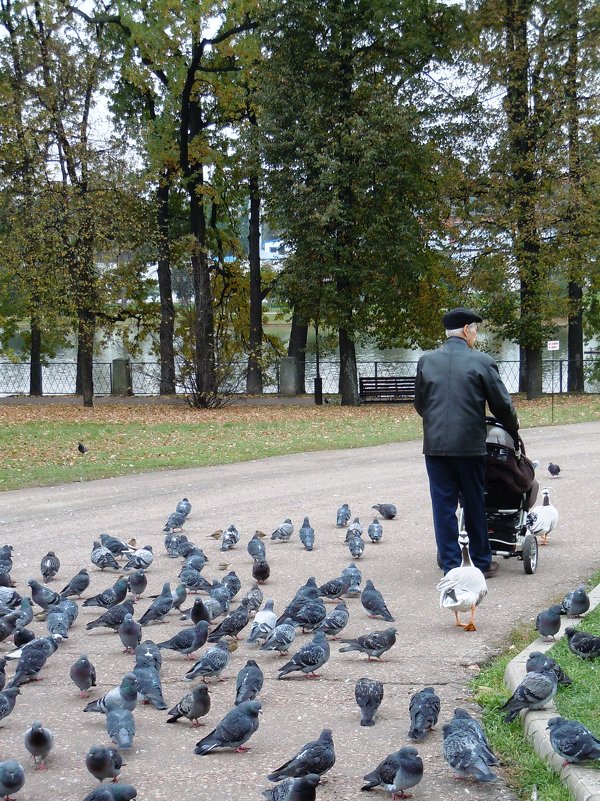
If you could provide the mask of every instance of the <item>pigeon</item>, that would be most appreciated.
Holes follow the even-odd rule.
[[[13,546],[8,544],[0,547],[0,568],[3,572],[8,573],[12,570],[13,564],[12,556],[13,550]]]
[[[350,578],[350,585],[346,593],[347,596],[356,596],[361,594],[360,586],[362,579],[362,574],[361,572],[354,562],[353,562],[341,572],[341,578]]]
[[[211,648],[195,663],[185,675],[185,678],[190,679],[200,676],[204,680],[209,677],[215,677],[221,681],[225,680],[219,677],[229,662],[229,644],[225,638],[218,641],[215,646]]]
[[[115,708],[108,711],[106,718],[106,726],[107,732],[112,742],[121,750],[127,750],[132,747],[135,734],[135,724],[132,712],[126,709],[120,708]]]
[[[60,567],[60,561],[54,552],[55,551],[49,551],[41,560],[40,568],[43,578],[46,583],[54,578],[58,572]]]
[[[314,600],[319,597],[319,593],[315,578],[311,576],[304,585],[297,590],[295,595],[277,620],[278,625],[288,617],[294,617],[297,611],[309,600]]]
[[[126,598],[128,589],[128,582],[127,578],[119,577],[112,587],[106,589],[94,596],[85,600],[82,607],[99,607],[107,609],[120,603]]]
[[[15,609],[21,603],[22,597],[15,590],[10,587],[0,587],[0,603],[13,609]]]
[[[259,724],[258,716],[262,708],[261,702],[256,700],[249,700],[241,703],[228,712],[218,724],[214,730],[196,744],[194,754],[206,755],[216,748],[232,748],[237,752],[244,752],[249,749],[244,745],[258,728]]]
[[[425,687],[424,689],[413,694],[409,702],[409,711],[411,723],[410,728],[408,733],[408,737],[415,740],[423,739],[428,731],[431,731],[437,722],[440,710],[440,699],[432,687]]]
[[[20,694],[21,692],[18,686],[10,687],[1,692],[0,693],[0,720],[3,720],[11,714],[14,708],[16,700],[16,696]]]
[[[137,791],[135,787],[129,784],[121,783],[111,783],[106,785],[102,784],[97,787],[82,800],[85,801],[131,801],[137,797]]]
[[[571,652],[583,659],[593,659],[600,655],[600,637],[594,635],[585,631],[581,631],[571,627],[567,627],[564,631],[567,638],[569,648]]]
[[[95,668],[88,658],[86,654],[81,654],[77,661],[71,665],[69,673],[71,679],[76,685],[80,692],[80,697],[87,697],[89,694],[89,690],[92,686],[96,686],[96,672]]]
[[[187,542],[187,537],[183,534],[174,534],[171,530],[166,530],[164,541],[165,548],[169,557],[172,558],[176,558],[180,556],[179,548],[181,544]]]
[[[241,588],[241,582],[235,571],[232,570],[222,578],[221,584],[222,586],[226,587],[230,594],[232,600],[239,592]]]
[[[305,602],[292,618],[295,625],[301,627],[303,632],[312,631],[327,617],[327,611],[323,601],[319,598]]]
[[[561,624],[560,617],[560,605],[552,605],[547,609],[542,611],[537,615],[535,623],[535,629],[541,634],[545,641],[555,640],[555,636],[558,632]]]
[[[131,554],[123,568],[124,571],[144,569],[142,570],[147,570],[152,563],[154,558],[151,545],[145,545],[144,547],[136,550]]]
[[[553,749],[564,761],[563,766],[569,763],[579,763],[590,760],[600,760],[600,740],[584,725],[576,720],[570,720],[560,717],[553,717],[548,720],[549,739]]]
[[[262,792],[262,795],[270,801],[316,801],[316,788],[320,782],[320,776],[316,774],[309,774],[296,778],[287,778],[274,786]]]
[[[560,605],[560,613],[565,614],[570,618],[583,616],[589,610],[590,606],[590,600],[585,588],[585,584],[580,584],[577,589],[566,594]]]
[[[127,613],[124,618],[118,629],[118,633],[124,648],[124,653],[133,653],[137,645],[141,642],[142,636],[142,626],[134,620],[132,615]]]
[[[376,516],[368,527],[367,533],[369,537],[373,543],[378,543],[381,541],[383,534],[383,528]]]
[[[302,524],[299,530],[299,535],[301,543],[307,551],[312,551],[314,547],[315,534],[314,530],[310,524],[308,516],[305,516]]]
[[[351,582],[349,576],[334,578],[326,582],[319,587],[319,596],[331,600],[337,600],[346,592],[349,587]]]
[[[348,531],[346,535],[345,540],[347,542],[353,537],[362,537],[364,530],[363,526],[360,522],[359,517],[355,517],[353,521],[348,525]]]
[[[476,630],[474,619],[476,607],[480,604],[487,594],[487,586],[483,572],[472,564],[468,548],[469,538],[465,531],[461,531],[458,540],[462,555],[461,565],[448,571],[441,581],[437,584],[437,589],[440,593],[439,608],[446,608],[453,612],[455,616],[456,625],[461,627],[466,631],[472,631]],[[470,620],[465,624],[460,621],[459,614],[470,610]]]
[[[225,636],[230,636],[235,638],[248,623],[250,618],[246,602],[242,602],[239,607],[232,611],[208,636],[208,642],[215,642]]]
[[[384,693],[384,687],[382,682],[366,678],[359,678],[355,685],[355,699],[361,711],[361,720],[360,725],[369,727],[375,725],[374,717],[382,701]]]
[[[387,520],[395,519],[397,512],[396,505],[389,503],[383,503],[374,505],[370,508],[376,509],[383,518]]]
[[[117,558],[122,557],[126,557],[128,558],[132,551],[133,547],[131,544],[105,533],[99,536],[99,538],[102,545],[110,550],[113,555]]]
[[[538,651],[532,651],[529,655],[526,664],[526,672],[541,672],[550,671],[554,672],[557,677],[557,681],[559,685],[568,686],[572,684],[571,678],[565,673],[557,662],[546,654]]]
[[[471,777],[482,782],[492,781],[496,778],[484,756],[484,749],[476,735],[467,729],[454,727],[450,724],[445,724],[442,729],[444,738],[442,745],[443,756],[445,760],[460,778]]]
[[[200,572],[203,570],[207,562],[207,559],[201,549],[194,548],[185,558],[184,563],[184,567],[190,567]]]
[[[69,626],[71,626],[77,618],[79,614],[79,608],[77,603],[73,599],[64,598],[59,603],[48,608],[47,612],[50,614],[54,612],[59,612],[65,615],[68,620]]]
[[[103,627],[112,629],[117,632],[127,613],[134,615],[134,606],[132,600],[126,600],[122,603],[114,606],[109,609],[97,619],[86,624],[86,630]]]
[[[183,526],[186,520],[187,515],[182,512],[176,512],[171,513],[168,518],[163,529],[163,532],[172,532],[176,529],[182,529]]]
[[[0,618],[0,641],[3,641],[12,636],[15,630],[17,623],[20,619],[20,612],[16,610],[8,613]]]
[[[234,702],[237,707],[242,702],[255,699],[262,688],[264,679],[263,673],[254,659],[249,659],[244,667],[240,669],[236,679],[236,697]]]
[[[136,665],[150,665],[154,666],[156,670],[160,672],[162,665],[162,652],[152,640],[144,640],[135,648],[135,655]]]
[[[247,548],[249,555],[252,557],[253,561],[260,561],[265,559],[266,555],[266,549],[261,537],[262,533],[257,531],[253,536],[248,543]]]
[[[86,712],[99,712],[105,714],[115,708],[121,708],[133,711],[137,705],[138,695],[138,680],[136,676],[132,671],[124,675],[119,686],[115,687],[101,697],[87,704],[83,711]]]
[[[89,450],[82,442],[78,442],[78,449],[79,453],[83,455],[84,454],[88,452]]]
[[[200,684],[182,698],[168,713],[171,717],[167,718],[167,723],[175,723],[182,717],[189,719],[194,727],[200,726],[199,718],[205,716],[210,711],[211,701],[207,686],[204,684]]]
[[[509,723],[516,718],[520,710],[535,710],[540,709],[550,702],[556,693],[557,687],[557,678],[555,673],[543,666],[544,672],[531,672],[527,673],[515,690],[513,694],[504,705],[500,707],[500,711],[505,711],[504,722]]]
[[[91,562],[101,570],[108,568],[119,570],[119,565],[114,556],[109,549],[101,544],[99,540],[94,540],[91,555]]]
[[[46,619],[46,623],[49,634],[54,635],[58,635],[63,639],[68,639],[68,631],[71,624],[71,620],[68,615],[57,609],[53,608],[52,611],[48,611]]]
[[[90,577],[87,569],[83,568],[70,580],[60,593],[61,598],[66,598],[72,596],[81,597],[82,593],[87,589],[90,583]]]
[[[143,569],[137,569],[128,576],[128,584],[130,592],[133,594],[135,599],[139,600],[147,586],[148,580]]]
[[[6,682],[6,676],[5,672],[6,666],[6,657],[0,657],[0,691],[3,690]]]
[[[203,620],[210,623],[211,617],[202,599],[200,598],[196,598],[192,607],[187,610],[179,610],[184,612],[183,613],[180,619],[190,619],[195,624]]]
[[[220,551],[223,552],[230,550],[239,542],[241,536],[235,525],[231,524],[226,530],[222,532],[221,537]]]
[[[11,801],[10,795],[19,792],[23,787],[25,783],[25,773],[21,764],[15,760],[7,760],[0,762],[0,796],[7,801]]]
[[[372,580],[367,580],[365,587],[361,595],[361,603],[363,607],[371,617],[381,617],[388,622],[392,622],[395,620],[386,605],[382,595],[374,586]]]
[[[173,605],[173,600],[169,582],[164,582],[161,594],[153,602],[139,620],[140,626],[145,626],[154,621],[162,622],[165,616],[171,609]]]
[[[8,688],[17,687],[21,685],[38,679],[38,675],[45,664],[50,654],[42,648],[34,647],[35,640],[22,649],[22,653],[17,664],[16,670],[11,682],[7,685]]]
[[[296,778],[310,774],[322,775],[333,767],[336,759],[331,728],[322,730],[318,739],[307,743],[289,760],[267,776],[270,781],[277,782],[285,778]]]
[[[88,770],[98,781],[102,782],[106,778],[116,779],[120,772],[123,763],[122,758],[118,751],[115,748],[96,745],[92,745],[88,751],[85,758],[85,763]]]
[[[561,470],[559,466],[559,465],[550,462],[548,466],[548,470],[550,474],[553,478],[557,478],[559,475]]]
[[[337,511],[336,518],[336,525],[339,529],[347,526],[351,516],[351,512],[349,508],[348,504],[344,503]]]
[[[229,610],[231,599],[231,595],[227,587],[222,585],[215,579],[209,591],[210,597],[216,599],[221,605],[224,612],[228,612]]]
[[[293,532],[294,528],[292,522],[290,518],[286,518],[271,535],[271,541],[287,542],[289,541]]]
[[[277,679],[282,679],[287,675],[295,671],[299,671],[305,674],[306,678],[315,678],[320,676],[315,672],[328,661],[330,654],[330,649],[328,641],[323,632],[317,631],[314,635],[313,640],[302,646],[292,657],[292,659],[278,669],[279,674]]]
[[[24,738],[25,747],[32,756],[38,769],[42,770],[45,769],[45,760],[52,749],[54,745],[54,736],[51,730],[44,727],[40,721],[34,721],[32,725],[26,732]]]
[[[30,578],[27,582],[31,589],[31,600],[45,611],[51,605],[59,603],[61,599],[59,594],[41,584],[36,579]]]
[[[33,618],[33,610],[32,606],[31,601],[28,597],[23,597],[20,602],[19,609],[19,621],[23,623],[26,626],[32,622]]]
[[[349,619],[349,612],[346,603],[341,601],[314,629],[316,631],[321,631],[335,640],[339,638],[337,636],[346,626]]]
[[[395,644],[397,630],[394,626],[384,630],[372,632],[368,634],[362,635],[354,639],[342,639],[341,642],[346,646],[338,650],[343,653],[355,650],[367,654],[369,662],[373,658],[381,659],[381,655],[387,651]]]
[[[182,500],[177,503],[175,511],[180,514],[183,514],[187,518],[191,512],[192,506],[190,502],[186,496]]]
[[[133,670],[138,682],[138,694],[143,703],[150,703],[158,710],[168,709],[168,706],[163,697],[159,668],[155,665],[154,655],[140,654],[139,651],[136,655],[136,663]]]
[[[158,647],[167,650],[171,650],[183,655],[188,659],[194,659],[193,654],[206,643],[208,634],[208,623],[204,620],[200,620],[192,629],[188,628],[183,629],[166,641],[158,643]]]
[[[293,624],[292,619],[288,617],[284,622],[276,626],[259,649],[269,651],[276,650],[283,656],[288,653],[290,647],[294,641],[296,633],[296,629]]]
[[[252,623],[251,630],[247,642],[252,643],[257,642],[261,640],[265,641],[268,637],[275,627],[277,617],[273,610],[274,602],[270,597],[265,603],[263,609],[257,612]]]
[[[387,756],[374,770],[363,777],[369,783],[361,788],[361,790],[370,790],[378,786],[382,786],[392,793],[392,798],[398,797],[402,798],[411,797],[403,791],[415,786],[421,781],[423,774],[423,763],[416,748],[407,746]]]
[[[361,557],[365,546],[361,536],[351,536],[347,541],[347,545],[351,554],[353,558],[357,559]]]
[[[530,532],[533,534],[541,536],[540,545],[547,545],[549,535],[556,527],[559,518],[558,511],[550,502],[548,487],[541,490],[543,497],[543,503],[530,510],[526,519],[526,524]]]
[[[499,764],[499,760],[493,753],[482,726],[479,722],[469,714],[467,710],[459,707],[454,709],[454,717],[447,725],[447,732],[459,730],[467,730],[471,732],[481,745],[481,756],[488,765],[495,765]]]
[[[188,591],[196,593],[200,590],[209,591],[211,586],[198,570],[192,567],[189,566],[183,567],[179,574],[180,581]]]
[[[247,606],[250,613],[257,612],[261,605],[264,597],[263,592],[257,582],[248,591],[243,598],[245,598],[247,602]]]

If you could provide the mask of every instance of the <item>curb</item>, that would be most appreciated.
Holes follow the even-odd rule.
[[[563,766],[563,760],[553,751],[546,728],[548,720],[559,713],[553,701],[544,709],[520,713],[525,736],[530,740],[535,751],[542,758],[560,775],[562,781],[573,794],[577,801],[600,801],[600,771],[573,764]],[[525,667],[530,651],[535,650],[546,653],[555,642],[545,642],[542,638],[538,638],[510,661],[505,670],[504,680],[511,694],[527,673]],[[600,605],[600,584],[589,593],[591,611]],[[561,619],[561,627],[556,637],[564,637],[564,629],[569,626],[578,625],[579,621],[575,618]]]

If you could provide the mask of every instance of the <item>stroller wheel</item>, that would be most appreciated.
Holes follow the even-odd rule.
[[[538,545],[536,537],[530,533],[525,536],[522,549],[522,556],[525,573],[531,575],[535,573],[537,567],[538,555]]]

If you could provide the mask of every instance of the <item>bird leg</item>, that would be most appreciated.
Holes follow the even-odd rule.
[[[320,674],[318,674],[313,671],[312,672],[306,673],[305,676],[308,679],[316,678],[320,677]]]
[[[234,749],[234,753],[244,753],[250,750],[250,748],[249,747],[241,746],[241,745]]]
[[[542,534],[539,545],[544,546],[548,545],[548,534],[547,532]]]
[[[474,621],[475,609],[475,605],[471,605],[471,615],[467,624],[463,627],[465,631],[476,631],[476,627]]]
[[[459,617],[459,615],[457,611],[454,612],[455,616],[455,621],[456,619],[455,625],[459,627],[464,628],[465,624],[461,623]]]
[[[399,793],[395,792],[392,795],[392,799],[401,799],[412,798],[412,794],[403,793],[405,792],[401,790],[400,789]]]

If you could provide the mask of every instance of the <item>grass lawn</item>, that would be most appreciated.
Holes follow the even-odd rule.
[[[231,405],[217,410],[196,410],[185,405],[124,403],[98,404],[92,409],[65,403],[0,404],[0,491],[39,485],[49,485],[157,470],[231,463],[277,455],[320,450],[343,449],[420,439],[422,423],[410,404],[378,404],[358,407],[324,406],[249,406]],[[600,397],[587,395],[569,396],[555,397],[553,414],[555,424],[600,420]],[[516,403],[522,428],[551,424],[552,412],[549,397],[533,402],[517,396]],[[86,444],[90,451],[82,457],[77,450],[79,440]]]

